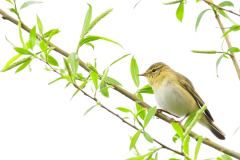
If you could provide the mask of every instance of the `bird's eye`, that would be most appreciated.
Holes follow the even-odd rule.
[[[152,69],[152,72],[156,72],[158,70],[156,69]]]

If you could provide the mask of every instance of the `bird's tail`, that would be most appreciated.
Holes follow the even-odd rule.
[[[213,134],[218,138],[222,140],[226,139],[225,138],[225,136],[224,132],[219,129],[213,122],[209,122],[209,126],[208,127]]]

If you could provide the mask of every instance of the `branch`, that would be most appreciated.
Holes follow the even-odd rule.
[[[211,2],[206,0],[201,0],[203,1],[209,5],[218,9],[221,10],[228,12],[237,16],[240,16],[240,14],[235,12],[234,11],[223,8]]]
[[[217,150],[234,157],[238,159],[240,159],[240,153],[237,152],[220,145],[213,141],[207,138],[203,138],[203,143]],[[137,96],[133,94],[121,87],[116,85],[111,85],[113,89],[117,91],[123,95],[127,97],[133,101],[139,103],[142,107],[146,108],[150,108],[151,106],[137,98]],[[18,20],[17,20],[9,15],[1,9],[0,10],[0,14],[1,14],[3,19],[7,20],[15,24],[16,25],[18,24]],[[55,51],[64,56],[67,57],[69,56],[69,53],[60,48],[54,44],[50,42],[50,46],[54,48]],[[160,112],[157,112],[155,116],[169,123],[171,123],[172,122],[172,118],[170,118]],[[84,62],[80,59],[79,60],[79,65],[87,71],[90,72],[90,70]],[[30,28],[24,24],[22,23],[21,27],[22,27],[25,31],[30,32]],[[193,132],[191,132],[190,135],[192,137],[197,140],[197,139],[199,136],[199,135]],[[41,38],[39,34],[37,38]]]
[[[225,33],[225,29],[221,20],[218,13],[217,12],[215,8],[225,10],[226,12],[226,10],[208,1],[204,0],[202,0],[206,3],[210,6],[211,6],[212,9],[214,13],[215,17],[215,19],[216,19],[221,30],[223,34]],[[238,76],[239,81],[240,79],[240,69],[238,63],[234,54],[235,53],[232,53],[229,55],[232,61]],[[230,39],[228,35],[224,36],[224,37],[227,44],[228,48],[231,48],[232,46]],[[233,13],[228,10],[227,11],[231,13]]]

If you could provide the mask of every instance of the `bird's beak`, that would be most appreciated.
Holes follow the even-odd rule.
[[[141,73],[143,74],[138,74],[138,76],[146,76],[146,73]]]

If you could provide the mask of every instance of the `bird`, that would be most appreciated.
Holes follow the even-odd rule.
[[[147,78],[148,81],[154,92],[155,97],[158,107],[160,107],[164,110],[173,114],[179,117],[183,117],[187,116],[196,111],[200,109],[205,103],[196,91],[192,83],[188,78],[172,69],[171,67],[166,64],[162,62],[158,62],[151,65],[143,74],[139,74],[139,76],[143,76]],[[207,108],[198,122],[207,128],[219,139],[224,140],[225,136],[224,132],[219,129],[214,123],[214,119]]]

